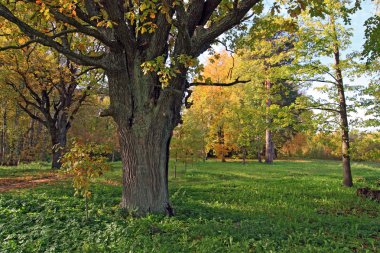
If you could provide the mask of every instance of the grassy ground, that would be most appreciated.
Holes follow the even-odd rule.
[[[341,168],[339,162],[327,161],[279,161],[272,165],[259,164],[254,162],[245,165],[235,162],[221,163],[214,161],[203,162],[188,166],[186,172],[181,164],[175,179],[171,169],[170,187],[171,199],[176,211],[176,216],[172,218],[154,215],[150,215],[144,218],[125,217],[119,210],[118,205],[121,195],[120,182],[120,163],[115,163],[104,179],[99,180],[93,187],[93,196],[90,206],[90,220],[85,219],[83,200],[73,196],[73,191],[69,180],[57,182],[53,185],[45,185],[30,189],[16,190],[0,194],[0,252],[380,252],[380,203],[359,198],[355,194],[356,188],[367,186],[375,188],[380,177],[380,164],[354,163],[353,169],[355,188],[341,187]],[[7,169],[0,167],[0,177],[19,175],[18,168]],[[20,169],[24,173],[36,173],[47,170],[45,166],[33,167],[29,170],[25,167]]]

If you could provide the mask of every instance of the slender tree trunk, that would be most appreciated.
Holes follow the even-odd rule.
[[[261,152],[259,149],[257,152],[257,158],[259,163],[262,163]]]
[[[30,149],[34,148],[35,144],[34,138],[35,132],[35,120],[32,118],[30,118],[30,122],[27,137],[28,135],[28,145],[25,145]]]
[[[242,148],[242,154],[243,164],[246,164],[247,150],[247,149],[244,145]]]
[[[24,142],[23,140],[23,144],[24,156],[22,159],[26,161],[30,161],[35,160],[36,156],[35,155],[36,150],[35,135],[35,121],[33,118],[29,118],[29,126],[27,131],[25,135],[26,137]]]
[[[339,100],[339,106],[340,122],[342,138],[342,153],[343,175],[343,185],[348,187],[352,187],[353,185],[351,170],[350,159],[350,150],[349,129],[349,125],[347,115],[347,107],[344,89],[343,77],[342,72],[340,65],[340,53],[337,35],[335,24],[334,16],[331,16],[331,22],[334,34],[334,45],[333,43],[334,51],[335,69],[336,83],[336,87],[338,92]]]
[[[266,134],[265,151],[265,162],[268,163],[273,163],[274,155],[274,149],[272,137],[272,133],[270,129],[269,128],[269,124],[270,126],[272,120],[269,114],[269,110],[272,102],[270,97],[271,87],[271,82],[268,80],[265,81],[265,86],[267,93],[267,99],[266,103],[267,113],[267,120],[266,118],[267,124]]]
[[[2,138],[2,145],[1,149],[2,159],[1,163],[3,166],[6,162],[6,158],[7,142],[7,138],[6,140],[7,134],[6,136],[7,128],[7,111],[4,107],[3,116],[2,133],[1,140]]]
[[[47,134],[45,134],[46,130],[41,122],[37,122],[36,136],[35,139],[37,144],[38,142],[38,149],[36,149],[36,153],[35,157],[37,157],[37,151],[38,153],[39,159],[45,161],[46,159],[46,149],[43,147],[46,147],[48,142],[48,138],[49,138]]]
[[[274,157],[274,148],[272,138],[272,134],[271,130],[267,129],[266,132],[266,137],[265,154],[265,162],[270,164],[273,163]]]
[[[218,143],[220,151],[220,156],[221,162],[226,162],[225,154],[224,139],[224,133],[222,125],[221,127],[220,125],[217,133],[218,137]]]
[[[175,154],[174,171],[174,178],[178,177],[177,176],[177,160],[178,162],[177,150]]]
[[[14,124],[17,129],[17,135],[18,137],[16,141],[15,139],[14,151],[14,155],[12,155],[12,163],[16,165],[16,167],[19,163],[21,158],[21,154],[23,143],[23,135],[21,134],[21,130],[19,125],[20,111],[21,113],[19,106],[18,107],[16,103],[15,105],[15,109]]]

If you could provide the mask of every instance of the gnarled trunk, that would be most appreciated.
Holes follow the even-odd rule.
[[[174,214],[170,205],[168,187],[168,169],[170,140],[175,126],[179,123],[183,94],[178,92],[178,96],[174,96],[167,91],[163,91],[157,78],[152,75],[143,75],[138,57],[134,57],[131,72],[108,72],[109,85],[111,101],[109,113],[114,119],[118,126],[119,139],[123,166],[121,207],[138,215],[143,215],[149,213],[165,213],[170,216]],[[178,78],[172,82],[180,82],[186,80]],[[116,58],[122,65],[123,58]]]
[[[172,214],[171,208],[169,203],[168,182],[168,172],[169,146],[172,127],[166,125],[160,125],[159,130],[156,125],[152,125],[146,131],[142,131],[126,128],[119,128],[120,141],[123,166],[123,185],[121,206],[125,209],[138,212],[136,214],[143,214],[151,212]]]
[[[64,153],[64,149],[65,149],[67,142],[67,134],[68,128],[65,126],[61,126],[58,130],[56,127],[50,128],[50,134],[52,146],[52,169],[60,169],[62,165],[62,163],[61,159]]]

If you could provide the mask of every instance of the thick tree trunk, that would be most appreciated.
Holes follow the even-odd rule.
[[[122,208],[132,211],[136,211],[138,215],[140,215],[151,212],[158,213],[165,213],[172,215],[169,202],[168,183],[169,144],[172,129],[168,126],[157,129],[153,126],[146,131],[141,132],[137,131],[130,131],[127,127],[119,130],[121,150],[123,165],[123,183],[122,200],[121,204]]]
[[[343,77],[341,68],[340,63],[340,53],[334,17],[331,15],[331,22],[334,34],[335,40],[333,45],[334,49],[335,70],[336,82],[336,87],[338,92],[339,102],[339,107],[340,123],[342,138],[342,153],[343,175],[343,185],[348,187],[352,187],[353,185],[351,170],[350,159],[350,152],[349,129],[349,125],[347,115],[347,107],[344,89]]]
[[[67,142],[67,133],[68,129],[64,127],[60,129],[58,129],[54,128],[50,130],[51,139],[52,147],[52,169],[60,169],[62,165],[61,159],[64,153],[64,150],[66,146]]]
[[[118,126],[119,140],[123,167],[121,208],[140,216],[149,213],[161,213],[173,216],[173,210],[169,202],[168,179],[169,147],[173,130],[180,120],[180,111],[183,97],[179,92],[177,97],[162,91],[158,79],[151,75],[142,75],[140,63],[135,61],[134,69],[127,73],[122,71],[114,72],[108,72],[110,95],[111,99],[110,112]],[[114,57],[122,63],[125,58],[118,58]],[[132,60],[137,61],[138,55]],[[175,82],[181,80],[171,80]]]

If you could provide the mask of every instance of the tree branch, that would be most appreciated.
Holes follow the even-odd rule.
[[[253,6],[257,4],[261,0],[243,0],[231,11],[218,21],[213,24],[208,28],[206,29],[202,26],[198,26],[194,33],[192,40],[192,45],[193,47],[191,55],[193,56],[197,56],[208,48],[213,41],[223,33],[228,30],[239,24],[244,17]]]
[[[194,82],[189,84],[190,88],[192,86],[218,86],[225,87],[232,86],[238,84],[242,84],[250,82],[252,80],[239,80],[238,77],[235,81],[228,83],[217,83],[209,82],[211,83],[205,82]]]
[[[97,30],[90,28],[89,26],[83,25],[79,22],[74,19],[67,16],[51,8],[50,11],[53,15],[57,21],[61,21],[70,25],[76,28],[81,33],[91,36],[95,38],[104,44],[110,47],[115,47],[119,45],[115,42],[114,42],[105,36]]]
[[[36,42],[46,46],[51,47],[63,54],[70,59],[75,62],[82,65],[89,66],[96,66],[100,68],[106,69],[107,66],[104,61],[105,54],[97,57],[92,57],[81,54],[70,50],[54,40],[55,37],[49,36],[33,28],[15,16],[13,14],[7,7],[0,3],[0,16],[4,17],[4,18],[18,26],[20,30]]]
[[[20,103],[18,103],[18,106],[25,112],[33,119],[38,121],[44,125],[47,126],[47,122],[43,120],[39,117],[34,114],[30,111],[29,110],[26,106],[24,106]]]
[[[329,111],[337,113],[340,113],[340,110],[331,108],[317,107],[307,107],[303,108],[299,108],[299,110],[311,110],[315,109],[316,110]]]
[[[284,79],[280,79],[283,80],[289,81],[302,82],[319,82],[326,83],[335,84],[333,85],[337,84],[335,82],[321,79],[288,79],[290,80]]]

